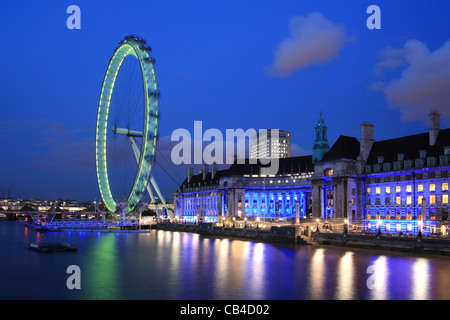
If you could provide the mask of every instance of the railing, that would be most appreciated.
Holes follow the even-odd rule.
[[[60,220],[54,219],[51,225],[64,229],[88,228],[92,229],[97,228],[112,228],[137,227],[142,226],[154,224],[150,222],[139,223],[137,220],[131,221],[128,220],[122,221],[117,220],[113,221],[105,221],[89,219],[64,219]]]

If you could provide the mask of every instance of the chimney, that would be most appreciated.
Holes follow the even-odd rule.
[[[440,129],[440,114],[434,111],[432,111],[429,115],[430,121],[429,138],[429,142],[430,146],[433,146],[436,142]]]
[[[372,124],[366,123],[362,123],[361,126],[361,131],[360,152],[360,157],[362,157],[362,160],[367,161],[369,155],[374,141],[374,125]]]
[[[205,180],[208,173],[208,171],[209,169],[207,164],[203,164],[203,171],[202,169],[203,176],[203,180]]]
[[[193,175],[193,168],[188,168],[188,183],[190,183],[190,181]]]
[[[214,178],[216,173],[217,173],[217,164],[214,162],[212,165],[212,178],[211,176],[212,180]]]

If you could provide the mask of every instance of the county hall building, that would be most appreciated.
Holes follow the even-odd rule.
[[[321,114],[315,129],[315,138],[312,155],[307,156],[280,158],[278,174],[265,175],[264,165],[247,160],[245,164],[235,163],[225,170],[217,170],[217,166],[204,166],[199,174],[194,175],[192,168],[175,194],[175,214],[178,220],[192,222],[201,221],[219,222],[223,219],[237,219],[287,221],[298,222],[302,219],[312,219],[322,224],[348,224],[348,229],[369,232],[416,234],[421,227],[426,234],[447,234],[448,228],[450,152],[450,129],[440,129],[440,115],[433,111],[430,116],[430,128],[428,132],[381,141],[375,141],[374,124],[362,123],[360,140],[355,137],[340,136],[330,148],[327,137],[327,128]]]

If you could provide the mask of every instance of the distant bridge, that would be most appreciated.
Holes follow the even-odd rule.
[[[101,217],[101,213],[99,212],[85,211],[80,211],[72,212],[68,211],[60,212],[50,212],[42,211],[44,212],[30,211],[23,211],[17,210],[19,211],[1,211],[0,214],[0,218],[3,214],[6,218],[6,220],[10,220],[11,221],[16,220],[20,217],[29,217],[32,215],[61,215],[62,217],[66,216],[77,217],[86,216],[84,215],[90,216],[94,216]]]

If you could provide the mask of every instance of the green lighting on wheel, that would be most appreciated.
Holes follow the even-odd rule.
[[[144,124],[141,149],[141,153],[135,178],[132,188],[126,201],[126,213],[133,212],[141,200],[143,196],[148,183],[153,165],[153,161],[156,148],[156,138],[158,130],[158,119],[150,115],[159,115],[159,98],[157,94],[150,94],[158,91],[155,71],[153,62],[144,46],[142,46],[142,40],[136,37],[127,37],[116,50],[109,63],[102,86],[98,108],[96,128],[96,164],[97,178],[99,189],[103,202],[110,212],[115,212],[117,204],[112,195],[108,178],[106,138],[107,138],[108,120],[110,104],[115,82],[121,66],[124,60],[128,56],[134,56],[139,62],[141,70],[144,89]]]

